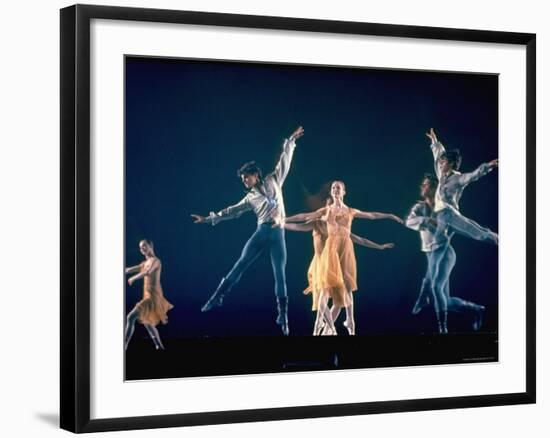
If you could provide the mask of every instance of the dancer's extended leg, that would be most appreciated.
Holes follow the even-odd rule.
[[[335,324],[340,314],[342,307],[342,306],[337,305],[333,304],[333,305],[330,311],[331,311],[331,316],[334,324]]]
[[[480,241],[488,241],[498,246],[498,235],[489,229],[483,227],[473,220],[463,216],[458,212],[450,208],[446,208],[438,214],[437,218],[438,222],[438,232],[440,232],[448,227],[462,235]]]
[[[349,335],[355,335],[355,331],[354,308],[354,303],[353,294],[350,290],[346,292],[348,299],[348,304],[345,308],[346,312],[346,319],[343,324],[348,331]]]
[[[434,301],[434,309],[436,312],[439,328],[439,332],[444,334],[448,332],[447,325],[447,297],[445,293],[445,286],[451,271],[454,266],[456,258],[454,255],[454,251],[449,251],[450,246],[447,245],[432,252],[431,260],[432,266],[431,265],[432,286]]]
[[[325,313],[323,316],[323,320],[321,332],[320,334],[324,336],[330,336],[338,334],[333,332],[329,327],[327,322],[329,317],[332,318],[332,311],[334,307],[334,304],[331,309],[327,302],[327,306],[325,308]],[[333,320],[333,325],[335,322],[333,318]]]
[[[138,311],[135,307],[127,316],[126,318],[125,337],[125,349],[129,348],[128,347],[129,342],[131,339],[134,333],[135,329],[135,324],[138,318]]]
[[[429,268],[428,271],[422,281],[422,282],[419,294],[416,300],[412,310],[412,314],[416,315],[425,307],[430,303],[430,287],[431,280],[429,276]]]
[[[289,335],[288,316],[288,302],[285,270],[286,266],[287,254],[285,240],[284,229],[280,228],[269,229],[271,234],[270,245],[270,250],[271,262],[274,275],[275,287],[275,293],[277,301],[278,313],[276,323],[281,326],[281,329],[284,335]]]
[[[318,308],[314,330],[313,335],[315,336],[319,335],[323,326],[323,322],[326,322],[327,328],[336,334],[336,332],[332,318],[331,313],[326,311],[328,305],[328,301],[329,295],[327,291],[322,291],[319,295]]]
[[[449,246],[449,258],[452,265],[444,286],[444,290],[447,300],[448,311],[458,312],[461,313],[469,311],[474,312],[474,319],[472,325],[473,329],[477,331],[481,328],[485,307],[458,297],[450,295],[449,281],[451,272],[456,260],[456,254],[452,246]]]
[[[202,308],[202,312],[206,312],[215,307],[220,307],[223,303],[225,296],[240,279],[242,275],[248,268],[258,257],[265,248],[266,235],[264,230],[259,226],[246,243],[239,258],[230,271],[221,281],[216,290],[207,302]]]
[[[156,349],[159,350],[164,350],[164,346],[160,338],[159,332],[158,331],[155,326],[149,324],[145,324],[145,327],[154,343]]]

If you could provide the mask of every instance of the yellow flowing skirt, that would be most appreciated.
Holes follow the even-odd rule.
[[[335,306],[348,306],[350,303],[349,298],[347,293],[357,290],[357,274],[356,261],[353,243],[348,235],[330,235],[327,239],[323,251],[313,274],[317,277],[312,282],[318,290],[328,290],[330,296]]]
[[[161,288],[153,288],[149,290],[144,290],[143,299],[137,303],[135,307],[138,311],[138,319],[142,324],[146,324],[154,326],[158,325],[159,323],[166,324],[168,321],[167,312],[174,307],[172,304],[165,299]]]

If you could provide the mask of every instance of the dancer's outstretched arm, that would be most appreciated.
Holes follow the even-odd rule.
[[[376,212],[366,212],[355,209],[353,209],[353,213],[355,218],[361,218],[373,220],[382,219],[390,219],[402,224],[404,223],[403,219],[393,214]]]
[[[133,276],[128,279],[128,284],[131,286],[135,281],[144,277],[147,275],[149,275],[159,268],[160,264],[159,259],[155,259],[151,264],[148,269],[141,272],[140,273]]]
[[[406,227],[416,231],[420,231],[422,229],[432,229],[434,232],[437,225],[437,221],[435,218],[425,215],[424,208],[421,203],[416,203],[412,208],[405,220],[405,225]]]
[[[212,225],[216,225],[220,221],[238,218],[240,216],[245,212],[252,209],[247,197],[246,195],[243,199],[236,204],[223,209],[216,213],[214,212],[210,212],[209,216],[203,216],[195,214],[190,215],[193,219],[194,223],[207,223]]]
[[[285,218],[285,222],[302,222],[309,223],[322,218],[327,212],[327,207],[323,207],[318,210],[312,212],[306,213],[302,213]]]
[[[316,212],[309,212],[307,213],[302,213],[286,217],[285,220],[286,223],[293,222],[307,222],[311,220],[313,220],[312,217]]]
[[[437,177],[439,180],[441,173],[439,166],[439,159],[444,152],[445,152],[445,148],[442,143],[438,141],[437,137],[433,128],[429,128],[431,129],[425,135],[431,140],[431,145],[430,145],[434,159],[434,169]]]
[[[393,243],[378,244],[365,238],[360,237],[352,233],[350,236],[351,240],[355,243],[366,247],[381,250],[390,249],[395,247],[395,244]]]
[[[283,145],[283,151],[273,173],[273,174],[281,187],[288,174],[292,160],[294,151],[296,145],[295,141],[304,135],[304,129],[300,126],[286,139]]]
[[[129,267],[128,266],[125,270],[125,273],[128,274],[129,274],[141,271],[140,270],[142,265],[140,264],[135,266]]]
[[[304,224],[288,223],[284,222],[283,228],[288,229],[286,230],[305,232],[309,232],[313,230],[313,224],[311,223]],[[275,224],[274,227],[276,226]]]
[[[459,178],[459,183],[463,186],[465,186],[472,182],[476,181],[482,177],[486,175],[495,168],[498,167],[498,159],[495,159],[489,162],[481,164],[477,169],[472,172],[466,173],[462,173]]]

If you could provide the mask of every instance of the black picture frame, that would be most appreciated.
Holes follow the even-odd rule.
[[[61,150],[61,273],[60,427],[76,433],[292,419],[491,406],[536,403],[535,269],[536,261],[535,201],[536,77],[536,38],[535,34],[319,20],[285,17],[275,17],[101,6],[75,5],[61,10],[60,28]],[[94,19],[101,19],[281,30],[444,40],[452,41],[513,44],[525,46],[527,87],[525,91],[526,101],[527,210],[526,287],[526,357],[525,392],[408,400],[400,400],[232,411],[206,412],[121,418],[90,419],[90,180],[90,22]]]

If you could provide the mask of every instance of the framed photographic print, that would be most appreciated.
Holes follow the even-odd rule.
[[[77,5],[61,10],[61,427],[74,432],[86,432],[528,403],[535,403],[535,34],[193,12]],[[327,393],[326,386],[337,385],[343,390]]]

